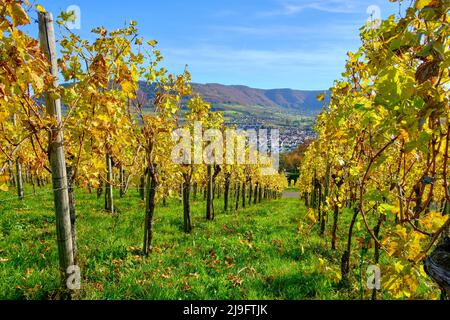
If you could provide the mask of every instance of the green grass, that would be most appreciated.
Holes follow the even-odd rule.
[[[182,206],[177,199],[169,201],[167,207],[158,206],[155,219],[154,252],[149,258],[141,255],[143,236],[144,204],[134,189],[123,199],[115,198],[119,214],[116,218],[102,210],[103,198],[97,201],[96,195],[77,190],[76,197],[79,263],[82,273],[82,290],[78,292],[76,299],[250,299],[351,299],[365,297],[359,289],[358,270],[355,266],[351,289],[340,289],[338,285],[339,280],[333,275],[338,273],[345,236],[344,227],[340,232],[339,251],[329,250],[329,234],[324,237],[318,236],[318,226],[310,227],[305,218],[306,209],[299,199],[282,199],[257,205],[236,212],[222,213],[222,199],[216,200],[216,219],[212,222],[207,222],[204,217],[204,202],[193,201],[192,210],[194,230],[191,235],[185,234],[182,229]],[[49,191],[37,196],[28,197],[22,202],[8,198],[14,198],[14,192],[0,194],[0,299],[54,299],[58,297],[59,277],[52,195]],[[343,220],[351,215],[345,213]]]
[[[297,226],[305,210],[297,200],[280,200],[255,206],[235,213],[220,213],[221,200],[217,200],[217,212],[215,222],[206,222],[203,216],[204,205],[201,201],[193,203],[193,216],[194,232],[188,236],[182,232],[182,205],[176,200],[170,201],[167,207],[158,207],[155,220],[154,253],[147,259],[140,254],[143,230],[144,205],[133,190],[125,199],[116,199],[116,205],[120,212],[118,217],[113,217],[102,210],[102,199],[97,200],[95,195],[82,192],[77,193],[77,218],[79,262],[82,272],[82,290],[78,297],[82,299],[300,299],[333,298],[334,294],[331,282],[319,273],[304,273],[303,266],[315,255],[311,250],[301,254],[300,247],[301,239],[297,231]],[[0,203],[0,290],[0,299],[48,299],[56,296],[58,285],[57,255],[51,194],[47,193],[40,196],[27,198],[20,204],[16,199]]]

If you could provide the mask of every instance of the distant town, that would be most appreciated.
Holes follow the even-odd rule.
[[[280,124],[273,121],[275,119],[260,119],[250,116],[245,116],[226,121],[225,125],[229,127],[234,126],[243,130],[254,130],[258,131],[261,129],[278,129],[280,133],[280,153],[284,153],[292,151],[305,142],[314,138],[315,138],[316,134],[313,129],[312,124],[308,122],[299,123],[295,121],[295,125],[289,124]]]

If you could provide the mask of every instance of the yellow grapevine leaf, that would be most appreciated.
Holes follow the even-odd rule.
[[[7,116],[5,112],[0,111],[0,122],[1,122],[5,121]]]
[[[124,93],[129,94],[135,93],[134,92],[135,88],[133,83],[128,81],[123,81],[122,83],[121,81],[121,86]]]
[[[394,267],[394,268],[397,273],[401,273],[403,271],[404,267],[401,262],[395,262]]]
[[[6,174],[2,175],[0,175],[0,183],[4,183],[9,181],[9,176]]]
[[[318,222],[316,217],[314,209],[311,208],[308,210],[307,217],[311,223],[316,224]]]
[[[17,3],[15,3],[9,6],[8,7],[8,12],[12,18],[13,26],[25,25],[29,23],[29,18],[27,14],[21,5]]]
[[[326,93],[324,93],[320,94],[318,97],[317,95],[317,100],[321,102],[325,100]]]
[[[0,191],[2,191],[7,192],[9,189],[7,185],[5,184],[1,185],[0,186]]]
[[[437,1],[433,0],[417,0],[416,3],[416,7],[419,11],[420,10],[428,6],[432,5]]]
[[[38,11],[41,12],[46,12],[45,8],[38,4],[35,6]]]

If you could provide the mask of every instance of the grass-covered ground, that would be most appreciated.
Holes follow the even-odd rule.
[[[306,217],[306,209],[300,200],[292,198],[263,203],[236,212],[222,213],[222,199],[216,200],[216,219],[212,223],[204,220],[204,202],[193,201],[193,233],[188,235],[182,232],[182,212],[180,200],[169,201],[167,207],[158,206],[155,221],[154,253],[147,258],[142,256],[140,251],[143,235],[144,205],[133,189],[124,199],[115,198],[119,214],[116,218],[102,210],[103,198],[97,200],[96,195],[80,191],[76,193],[79,264],[82,271],[82,289],[78,294],[78,299],[339,299],[362,298],[357,274],[352,278],[354,283],[351,289],[339,290],[337,285],[341,251],[332,252],[325,237],[318,237],[316,227],[311,228]],[[22,203],[8,198],[14,198],[14,192],[0,194],[0,299],[57,299],[59,280],[52,194],[47,192],[40,195],[27,197]]]

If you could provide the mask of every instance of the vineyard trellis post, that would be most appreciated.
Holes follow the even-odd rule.
[[[228,207],[230,188],[230,184],[231,174],[227,172],[226,174],[225,172],[224,193],[224,212],[226,212],[228,211]]]
[[[108,212],[114,213],[114,207],[113,186],[113,177],[112,160],[109,149],[109,144],[107,147],[106,157],[107,177],[106,181],[105,198],[105,210]]]
[[[184,224],[184,231],[189,234],[192,230],[191,216],[190,201],[191,176],[187,173],[185,173],[184,175],[183,173],[184,179],[184,181],[182,185],[182,196],[183,202]]]
[[[16,166],[17,184],[17,188],[18,198],[19,200],[23,200],[24,196],[24,188],[23,181],[22,166],[21,161],[19,157],[17,157],[16,162]]]
[[[67,268],[74,266],[74,257],[69,204],[68,186],[64,148],[64,143],[62,122],[61,99],[56,98],[48,91],[45,96],[46,108],[48,116],[53,117],[55,121],[51,128],[49,136],[49,157],[52,174],[57,236],[60,269],[62,284],[65,285],[67,280]],[[53,83],[54,88],[59,87],[58,78],[58,72],[56,46],[53,22],[53,15],[49,12],[39,12],[39,36],[41,49],[49,60],[50,64],[50,71],[54,78]]]
[[[24,196],[24,185],[23,176],[22,165],[20,157],[16,157],[16,169],[17,189],[17,193],[19,201],[23,200]],[[13,113],[13,123],[14,127],[17,127],[17,115]]]
[[[119,172],[120,188],[120,198],[123,198],[125,195],[125,185],[126,187],[125,178],[125,171],[123,165],[121,164],[119,168]]]
[[[245,181],[243,182],[242,183],[242,208],[245,209],[246,207],[246,185]]]
[[[206,212],[206,219],[209,220],[213,220],[213,203],[212,205],[213,197],[213,179],[212,166],[210,163],[207,167],[207,199],[206,207],[207,205]]]

